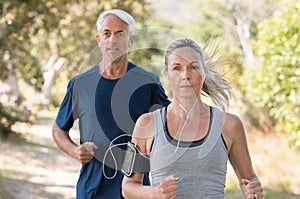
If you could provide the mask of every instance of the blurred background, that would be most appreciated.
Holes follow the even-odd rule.
[[[232,101],[230,111],[240,115],[244,123],[254,168],[261,180],[265,190],[265,198],[279,199],[300,198],[300,77],[300,0],[262,0],[258,1],[248,0],[138,0],[92,0],[88,1],[78,0],[0,0],[0,159],[0,198],[75,198],[75,186],[80,166],[77,162],[61,152],[53,143],[51,135],[51,126],[66,90],[69,79],[98,63],[101,56],[96,43],[96,21],[100,12],[106,9],[117,8],[127,11],[133,15],[136,21],[136,42],[130,54],[131,61],[159,75],[166,91],[170,94],[161,72],[164,60],[165,41],[177,38],[189,37],[200,43],[219,46],[220,55],[228,64],[221,68],[235,88],[235,97]],[[235,175],[229,163],[226,188],[227,198],[242,198]],[[78,140],[78,131],[76,125],[71,135]]]

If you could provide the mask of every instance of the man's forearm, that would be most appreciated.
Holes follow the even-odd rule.
[[[58,126],[56,123],[54,123],[52,129],[52,134],[54,141],[59,148],[66,153],[72,157],[76,159],[77,159],[75,154],[74,153],[75,149],[77,146],[71,139],[68,133],[60,128]]]

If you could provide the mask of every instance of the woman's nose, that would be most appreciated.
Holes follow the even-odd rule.
[[[191,79],[191,74],[189,70],[186,69],[182,71],[182,79],[187,80]]]

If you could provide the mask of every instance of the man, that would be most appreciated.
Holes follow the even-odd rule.
[[[61,105],[52,130],[53,138],[58,147],[75,159],[82,163],[79,179],[77,185],[77,198],[113,198],[115,199],[122,198],[121,191],[121,185],[123,176],[119,170],[122,165],[124,150],[132,132],[136,121],[139,116],[144,113],[167,105],[169,102],[166,96],[157,76],[144,70],[128,61],[128,52],[134,41],[134,28],[135,22],[132,16],[121,10],[114,9],[101,13],[97,21],[97,33],[96,38],[102,54],[102,58],[101,62],[86,72],[79,75],[74,78],[69,82],[67,92]],[[80,146],[72,141],[68,134],[75,120],[79,121],[80,139]]]

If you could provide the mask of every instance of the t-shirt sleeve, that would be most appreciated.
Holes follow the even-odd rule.
[[[68,85],[66,94],[60,106],[56,120],[55,120],[57,125],[62,129],[66,131],[69,131],[72,127],[74,122],[73,113],[73,94],[74,80],[71,80]]]
[[[156,82],[157,82],[154,89],[154,95],[152,99],[152,106],[155,105],[160,105],[164,107],[168,105],[169,105],[170,102],[167,95],[166,95],[161,83],[158,77],[157,76]],[[157,107],[160,108],[162,107]]]

